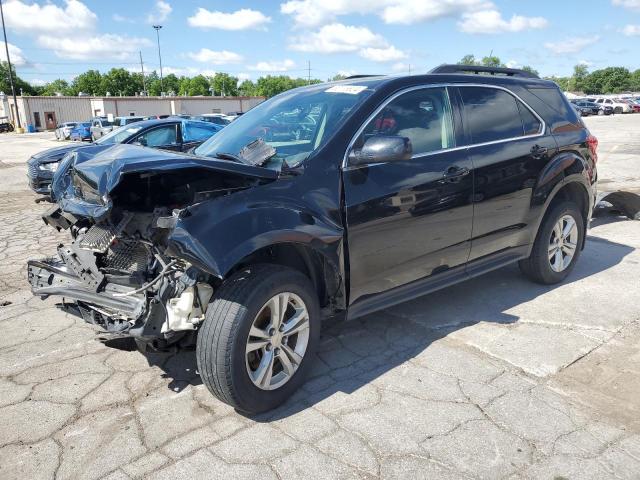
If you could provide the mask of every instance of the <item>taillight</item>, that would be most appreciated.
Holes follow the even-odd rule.
[[[598,141],[596,137],[590,134],[589,135],[586,141],[588,145],[589,150],[593,159],[594,163],[596,163],[598,159],[597,153]]]

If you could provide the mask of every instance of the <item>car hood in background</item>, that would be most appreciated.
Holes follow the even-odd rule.
[[[60,161],[66,154],[75,150],[86,148],[91,146],[91,144],[80,145],[76,144],[68,144],[56,147],[40,152],[30,157],[37,161],[36,163],[50,163]]]

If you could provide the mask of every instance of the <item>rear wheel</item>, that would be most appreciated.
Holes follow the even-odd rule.
[[[318,300],[311,282],[304,274],[287,267],[263,264],[249,267],[238,272],[223,284],[208,307],[206,318],[198,334],[196,353],[200,375],[204,384],[217,398],[239,410],[249,413],[257,413],[273,409],[282,403],[298,389],[311,365],[319,337],[320,324]]]
[[[623,111],[622,107],[615,107],[614,109],[614,113],[619,114],[623,113]]]
[[[579,257],[584,234],[584,219],[576,204],[570,201],[565,201],[553,206],[543,220],[534,243],[530,257],[519,262],[520,269],[527,277],[536,282],[544,284],[554,284],[563,281],[574,267]]]

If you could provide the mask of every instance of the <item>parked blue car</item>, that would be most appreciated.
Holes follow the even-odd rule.
[[[94,145],[102,146],[120,144],[132,144],[154,148],[179,152],[187,152],[199,145],[222,129],[222,126],[211,123],[183,119],[178,117],[169,117],[168,119],[140,121],[111,131],[93,143],[81,145],[68,144],[43,151],[34,155],[27,161],[29,185],[35,193],[49,195],[51,182],[54,174],[57,170],[61,160],[67,153],[82,150],[90,151]],[[79,127],[76,138],[89,138],[91,134],[84,134],[84,127]],[[70,135],[74,139],[75,128]],[[87,123],[79,125],[91,125]]]
[[[90,123],[78,123],[74,129],[72,129],[69,138],[73,141],[78,141],[91,140],[91,133],[90,129],[91,125]]]

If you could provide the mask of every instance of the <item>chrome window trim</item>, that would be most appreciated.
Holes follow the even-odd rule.
[[[448,88],[474,87],[491,88],[504,91],[512,96],[529,110],[540,123],[540,128],[537,134],[524,135],[497,140],[454,147],[413,155],[411,159],[418,159],[442,153],[514,141],[525,139],[536,138],[545,135],[546,129],[546,123],[531,106],[515,93],[508,89],[502,86],[476,83],[444,83],[440,84],[423,85],[408,87],[397,92],[386,99],[366,120],[358,129],[350,141],[343,157],[342,168],[345,171],[385,164],[388,162],[379,162],[357,165],[348,165],[348,155],[356,141],[368,124],[391,102],[403,94],[418,90],[434,88],[446,88],[448,98],[449,94]],[[464,122],[464,115],[461,111],[461,113]]]

